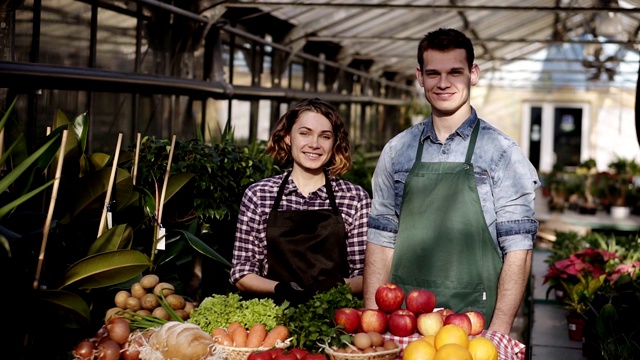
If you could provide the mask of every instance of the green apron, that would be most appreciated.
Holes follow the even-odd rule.
[[[485,220],[477,189],[471,160],[479,128],[479,120],[473,130],[464,163],[447,162],[421,163],[423,144],[420,140],[415,162],[406,180],[399,222],[399,227],[392,264],[390,281],[400,285],[406,292],[418,288],[430,290],[436,295],[436,307],[449,308],[457,312],[473,310],[482,312],[487,320],[486,327],[491,323],[497,297],[497,285],[502,263]]]

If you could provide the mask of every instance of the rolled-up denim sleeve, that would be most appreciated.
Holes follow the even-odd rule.
[[[394,175],[392,164],[392,159],[393,153],[391,147],[387,146],[383,150],[380,156],[372,178],[372,189],[373,193],[371,210],[368,222],[368,242],[387,247],[394,247],[398,230],[398,213],[395,206]]]
[[[532,249],[536,234],[538,230],[538,222],[534,219],[535,211],[534,205],[535,199],[535,191],[540,185],[537,172],[528,159],[517,145],[513,144],[505,153],[503,160],[499,163],[494,181],[494,197],[497,220],[496,230],[499,246],[504,254],[511,251]]]

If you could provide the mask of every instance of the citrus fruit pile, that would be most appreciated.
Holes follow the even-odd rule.
[[[462,328],[452,324],[444,325],[435,335],[425,336],[408,344],[404,350],[402,360],[498,360],[498,350],[492,341],[486,337],[478,336],[470,340],[468,335]]]

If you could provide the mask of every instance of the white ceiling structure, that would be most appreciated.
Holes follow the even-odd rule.
[[[300,48],[305,42],[322,41],[336,42],[342,46],[339,62],[347,64],[353,59],[368,60],[372,62],[369,72],[376,74],[387,72],[399,74],[399,78],[412,79],[415,75],[417,43],[425,34],[440,27],[452,27],[464,31],[475,44],[476,60],[482,71],[482,78],[507,86],[524,86],[534,80],[551,82],[556,86],[565,86],[567,82],[580,87],[603,86],[635,87],[637,78],[640,22],[640,0],[529,0],[496,2],[491,0],[398,0],[394,1],[376,0],[335,0],[245,1],[219,1],[219,6],[230,8],[258,8],[263,12],[291,23],[295,26],[288,36],[288,46]]]
[[[118,14],[118,9],[129,11],[138,3],[147,8],[179,10],[201,21],[217,21],[234,11],[251,13],[243,20],[246,24],[262,16],[280,19],[278,24],[268,22],[266,26],[277,26],[286,23],[290,29],[280,46],[285,46],[296,52],[315,43],[334,43],[341,48],[336,61],[346,66],[355,61],[368,64],[367,73],[404,83],[415,78],[417,44],[426,33],[441,27],[453,27],[465,32],[475,44],[476,61],[481,69],[481,81],[497,86],[525,87],[529,86],[546,87],[571,86],[583,88],[610,87],[635,88],[638,76],[640,41],[640,0],[507,0],[499,2],[492,0],[237,0],[193,0],[180,2],[166,0],[96,0],[99,6],[113,11],[99,12],[98,52],[119,52],[128,56],[134,53],[136,19]],[[86,26],[90,21],[92,0],[48,0],[42,2],[43,11],[40,41],[43,54],[46,47],[54,51],[71,47],[66,53],[81,54],[87,53],[88,32]],[[25,7],[17,12],[16,42],[28,48],[31,26],[29,10],[34,1],[25,0]]]

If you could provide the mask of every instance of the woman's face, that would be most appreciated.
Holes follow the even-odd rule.
[[[299,117],[295,123],[290,133],[284,140],[290,145],[292,155],[294,162],[294,169],[298,168],[303,171],[316,174],[321,173],[324,165],[328,162],[331,157],[335,138],[332,125],[327,118],[320,114],[310,111],[305,111]]]

